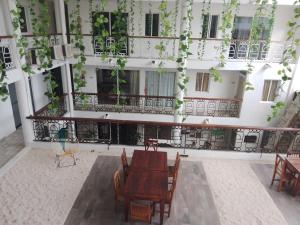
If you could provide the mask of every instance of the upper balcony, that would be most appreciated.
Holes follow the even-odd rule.
[[[275,41],[268,43],[264,40],[259,40],[258,43],[252,44],[247,40],[232,39],[230,46],[228,48],[226,55],[228,61],[236,62],[244,60],[275,62],[280,62],[282,59],[282,55],[285,48],[284,42]],[[124,45],[123,49],[118,55],[127,56],[131,58],[154,59],[160,59],[159,52],[155,47],[162,41],[164,42],[166,49],[163,54],[162,58],[166,60],[175,59],[178,55],[178,51],[179,37],[158,37],[136,36],[128,36],[127,41]],[[212,39],[192,38],[192,43],[190,47],[190,52],[193,54],[188,57],[191,60],[216,61],[218,57],[220,48],[222,43],[222,39]],[[86,56],[101,56],[103,52],[92,35],[85,34],[83,39],[85,47],[85,52]],[[114,37],[108,37],[105,42],[106,49],[109,49],[110,45],[115,41]],[[114,56],[115,52],[109,52],[109,56]]]
[[[5,65],[5,69],[8,70],[12,69],[16,67],[16,64],[14,52],[12,49],[13,49],[13,41],[12,37],[8,36],[0,36],[0,59]]]

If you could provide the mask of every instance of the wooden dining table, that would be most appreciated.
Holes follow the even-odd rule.
[[[298,193],[299,195],[300,183],[300,158],[288,157],[286,157],[283,167],[283,169],[280,180],[280,184],[278,185],[282,186],[284,184],[282,184],[285,179],[286,175],[286,171],[288,170],[293,173],[296,174],[297,174],[297,179],[296,183],[293,188],[292,193],[295,197]]]
[[[167,152],[137,150],[134,150],[133,156],[131,161],[130,170],[128,176],[126,180],[124,191],[125,201],[125,221],[128,221],[129,205],[131,201],[138,200],[147,200],[152,202],[156,202],[160,203],[160,224],[163,225],[164,211],[164,206],[167,195],[168,189],[168,175],[167,156]]]

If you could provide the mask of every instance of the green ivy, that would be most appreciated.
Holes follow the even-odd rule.
[[[213,76],[215,81],[222,81],[221,77],[220,72],[217,68],[224,68],[226,63],[225,60],[225,55],[227,51],[227,49],[230,44],[231,38],[231,33],[227,30],[231,30],[233,26],[234,12],[239,6],[239,0],[231,0],[228,2],[224,1],[222,15],[221,25],[219,29],[222,33],[222,41],[220,51],[219,59],[219,63],[217,67],[211,67],[209,71],[210,71],[210,75]]]
[[[173,45],[172,49],[173,47],[172,51],[173,49],[173,55],[175,55],[176,42],[176,38],[175,38],[177,35],[177,23],[179,8],[179,0],[176,0],[175,2],[175,6],[173,16],[173,35],[174,37],[173,41]]]
[[[172,26],[170,18],[171,14],[172,16],[172,11],[168,11],[168,0],[162,0],[160,3],[159,8],[159,12],[161,24],[161,28],[160,35],[162,37],[170,37],[171,35],[172,30]],[[158,66],[158,70],[157,71],[161,74],[165,72],[163,58],[163,56],[166,51],[166,46],[168,42],[168,40],[161,39],[161,41],[155,47],[156,50],[158,50],[158,54],[160,59],[160,62]]]
[[[23,37],[22,34],[19,33],[21,29],[21,23],[23,23],[24,22],[22,18],[21,17],[21,6],[19,2],[20,1],[16,1],[16,9],[10,11],[10,12],[12,16],[12,22],[14,34],[14,36],[16,40],[16,46],[17,46],[20,57],[21,58],[25,57],[26,55],[26,50],[28,47],[28,43],[27,38]],[[27,64],[23,64],[22,67],[21,67],[24,72],[30,75],[31,74],[33,74],[32,67],[31,65],[26,63]]]
[[[129,21],[130,25],[130,33],[133,37],[135,33],[134,18],[134,11],[136,3],[136,1],[134,0],[130,0],[130,11],[129,13],[130,17]],[[132,37],[130,40],[130,53],[133,54],[134,54],[134,40]]]
[[[73,66],[74,78],[74,86],[75,92],[79,92],[79,97],[82,103],[86,104],[87,100],[87,96],[83,93],[82,92],[82,88],[86,87],[86,82],[85,78],[86,72],[84,68],[84,66],[86,62],[85,51],[85,47],[83,41],[83,37],[81,29],[81,25],[80,6],[80,0],[76,0],[76,5],[71,15],[70,30],[73,35],[73,37],[71,40],[74,46],[78,51],[79,53],[74,56],[76,60],[76,62]]]
[[[7,76],[6,73],[5,67],[5,63],[0,59],[0,98],[2,102],[6,101],[7,97],[8,99],[9,94],[8,92],[6,80],[5,80]]]
[[[191,30],[191,22],[193,18],[192,16],[192,12],[193,0],[188,0],[186,1],[187,7],[187,13],[186,17],[183,17],[183,22],[187,22],[187,25],[180,35],[179,40],[179,52],[177,60],[176,59],[177,65],[178,76],[178,81],[177,85],[179,89],[179,91],[183,91],[186,90],[186,86],[188,82],[186,62],[188,58],[191,54],[189,51],[189,48],[192,41],[191,38],[192,33]],[[175,108],[176,110],[180,108],[182,106],[183,102],[182,100],[177,98],[175,102]]]
[[[50,20],[48,4],[47,0],[30,0],[30,13],[33,31],[34,39],[34,46],[36,50],[38,58],[40,62],[39,66],[39,70],[43,69],[48,72],[44,79],[48,84],[48,90],[44,93],[51,101],[48,107],[50,111],[54,113],[54,114],[58,111],[59,107],[59,97],[56,95],[55,90],[58,86],[56,82],[50,69],[53,66],[51,56],[50,41],[50,37],[48,33],[50,25]],[[36,13],[36,8],[38,9],[38,13]]]

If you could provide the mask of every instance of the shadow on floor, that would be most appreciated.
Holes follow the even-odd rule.
[[[269,164],[251,164],[252,168],[264,186],[276,205],[282,213],[289,225],[299,225],[300,223],[300,196],[294,197],[290,195],[288,190],[283,191],[281,192],[277,192],[277,188],[278,182],[274,182],[273,186],[271,188],[270,185],[273,172],[273,165]]]
[[[20,127],[14,132],[8,136],[0,140],[0,168],[5,165],[5,164],[22,150],[25,146],[23,137],[22,128]]]
[[[120,158],[109,156],[99,156],[96,161],[79,194],[64,224],[67,225],[121,225],[130,224],[124,222],[123,206],[120,206],[117,213],[114,210],[114,195],[112,183],[113,172],[117,169],[121,169]],[[219,217],[215,206],[211,192],[208,185],[203,167],[201,162],[182,162],[179,173],[178,182],[173,201],[172,209],[170,218],[165,217],[164,224],[169,225],[220,225]],[[159,220],[159,212],[154,216],[152,224],[157,225]]]

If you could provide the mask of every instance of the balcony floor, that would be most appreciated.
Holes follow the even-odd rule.
[[[112,225],[130,224],[123,222],[122,205],[116,215],[114,211],[114,198],[112,184],[112,175],[115,169],[121,168],[120,158],[113,156],[105,156],[101,153],[96,152],[80,151],[77,155],[77,165],[58,169],[54,162],[54,153],[50,150],[33,149],[16,162],[16,164],[1,177],[0,182],[0,217],[3,224],[8,225],[14,224],[35,225],[41,224],[46,225],[91,225],[95,224]],[[253,225],[298,225],[300,217],[300,207],[299,203],[300,197],[293,198],[286,192],[279,193],[274,190],[276,186],[270,189],[269,184],[273,168],[271,164],[260,163],[248,160],[210,159],[203,159],[199,161],[195,161],[190,157],[188,161],[184,158],[181,165],[170,218],[165,217],[165,224],[170,225]],[[158,212],[152,224],[158,225]],[[110,155],[117,153],[109,150]]]

